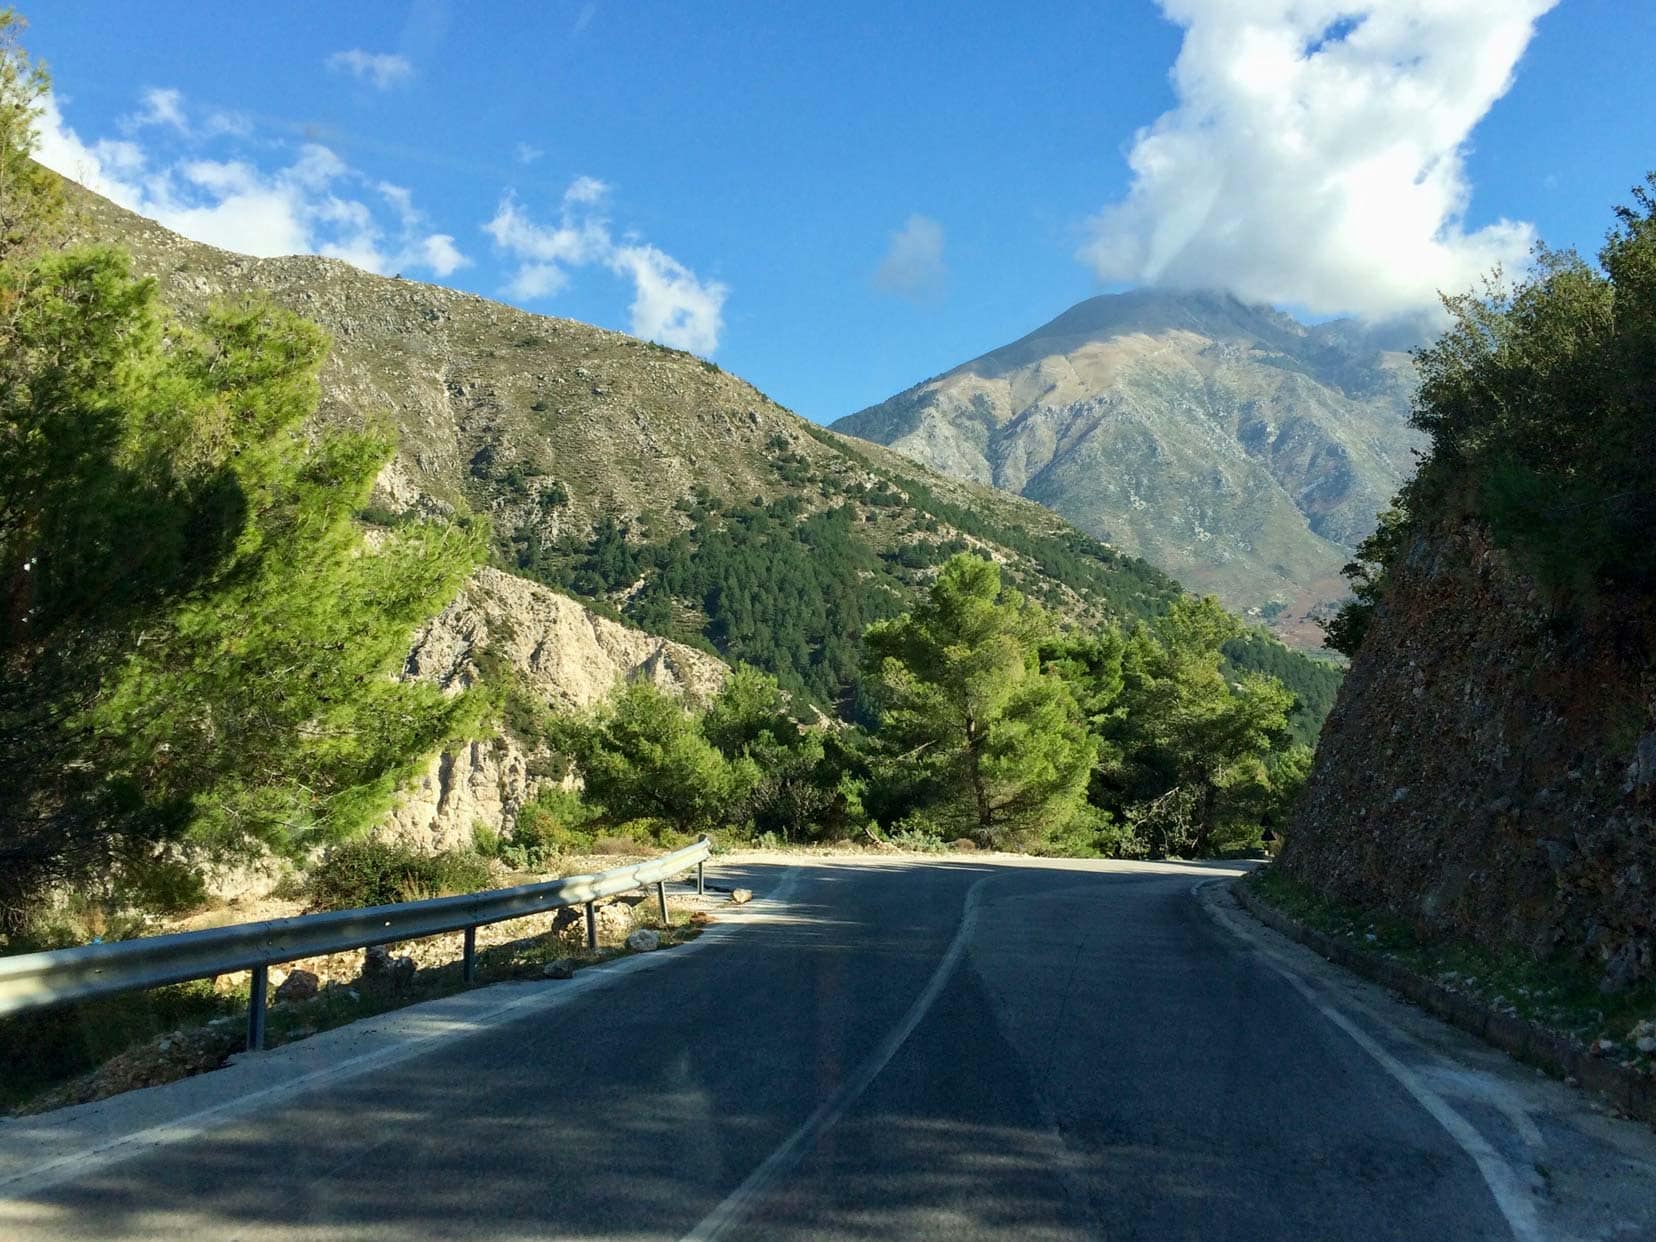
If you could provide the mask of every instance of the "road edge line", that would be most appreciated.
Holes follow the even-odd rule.
[[[1223,917],[1201,890],[1228,882],[1210,878],[1192,886],[1191,893],[1211,919],[1236,938],[1252,943],[1264,963],[1286,981],[1323,1017],[1347,1035],[1432,1116],[1473,1161],[1515,1238],[1522,1242],[1547,1242],[1537,1218],[1532,1194],[1513,1168],[1464,1116],[1348,1016],[1328,1003],[1275,948],[1246,936]]]

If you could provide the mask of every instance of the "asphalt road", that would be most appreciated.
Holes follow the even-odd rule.
[[[872,866],[755,864],[716,877],[786,899],[730,918],[734,929],[558,1003],[443,1037],[351,1078],[271,1091],[259,1106],[168,1129],[163,1105],[137,1100],[147,1137],[52,1179],[17,1176],[19,1141],[50,1147],[52,1120],[0,1126],[0,1144],[12,1143],[12,1188],[0,1180],[0,1235],[36,1239],[741,1238],[774,1239],[1466,1239],[1656,1236],[1656,1146],[1645,1129],[1597,1115],[1576,1094],[1486,1052],[1264,932],[1199,883],[1229,873],[1209,868],[951,863]]]

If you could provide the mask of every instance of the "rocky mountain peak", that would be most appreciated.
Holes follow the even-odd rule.
[[[1274,625],[1287,640],[1312,648],[1321,642],[1314,618],[1345,590],[1339,571],[1412,466],[1414,435],[1406,425],[1413,363],[1399,347],[1423,340],[1425,324],[1411,321],[1377,327],[1344,320],[1308,326],[1269,306],[1251,306],[1224,292],[1144,289],[1089,298],[1013,342],[836,423],[835,429],[888,445],[936,469],[1038,500],[1100,539],[1165,567],[1182,581]]]

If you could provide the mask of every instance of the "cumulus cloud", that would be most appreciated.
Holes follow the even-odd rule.
[[[633,334],[708,356],[715,351],[722,328],[722,308],[729,291],[721,282],[701,280],[690,268],[657,247],[630,236],[617,241],[602,210],[611,188],[596,178],[581,176],[565,189],[555,222],[541,223],[530,217],[514,195],[507,195],[484,228],[501,251],[518,261],[504,293],[524,302],[550,297],[569,285],[574,267],[601,266],[632,281],[635,296],[629,309]]]
[[[65,122],[56,97],[46,97],[37,130],[37,158],[45,165],[132,210],[141,213],[194,240],[261,257],[313,252],[341,259],[373,272],[422,271],[444,278],[468,262],[449,234],[433,232],[406,189],[387,183],[371,183],[330,149],[314,142],[300,146],[281,167],[268,171],[243,158],[203,159],[196,145],[202,137],[234,133],[215,120],[229,114],[210,111],[197,118],[179,91],[147,92],[137,118],[152,118],[128,129],[129,134],[157,125],[183,142],[184,152],[160,156],[132,139],[85,141]]]
[[[331,70],[346,73],[381,90],[388,90],[411,79],[413,75],[413,66],[405,57],[392,53],[369,53],[359,48],[332,53],[325,62]]]
[[[914,300],[937,295],[942,291],[947,273],[943,259],[944,233],[941,225],[935,219],[919,214],[910,214],[902,228],[891,235],[887,251],[873,274],[874,284],[881,290]]]
[[[1246,300],[1298,304],[1316,312],[1384,317],[1436,305],[1438,291],[1466,291],[1496,266],[1522,267],[1535,236],[1531,224],[1504,219],[1473,231],[1464,225],[1470,194],[1465,165],[1467,142],[1475,125],[1507,90],[1538,18],[1558,0],[1214,0],[1160,0],[1162,10],[1186,31],[1172,77],[1179,104],[1137,135],[1127,156],[1134,177],[1127,198],[1093,218],[1081,256],[1103,280],[1228,289]]]

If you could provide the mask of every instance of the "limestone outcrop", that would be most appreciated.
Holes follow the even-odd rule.
[[[475,573],[452,604],[417,634],[402,675],[457,693],[482,679],[482,664],[494,661],[513,669],[522,688],[549,707],[562,710],[589,706],[607,697],[618,684],[644,679],[694,702],[706,702],[721,686],[728,669],[716,657],[602,617],[570,597],[486,566]],[[435,758],[417,785],[405,793],[382,830],[383,834],[430,850],[469,845],[478,824],[496,831],[510,829],[519,808],[548,782],[563,779],[550,754],[503,730],[496,736],[466,743]]]

